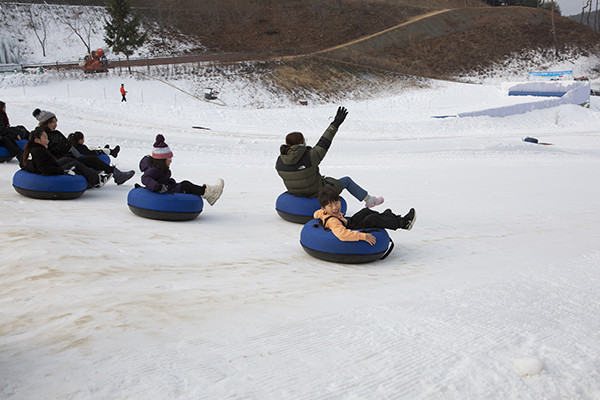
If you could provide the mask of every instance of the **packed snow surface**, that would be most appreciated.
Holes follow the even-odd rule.
[[[33,129],[37,122],[31,114],[36,107],[55,112],[61,132],[83,131],[88,145],[120,144],[121,152],[114,161],[121,170],[136,169],[136,176],[120,187],[111,182],[72,201],[39,201],[18,195],[10,184],[18,166],[15,160],[0,165],[0,202],[2,209],[0,264],[0,398],[14,399],[600,399],[600,184],[600,102],[592,96],[590,108],[568,105],[501,118],[484,117],[435,119],[434,115],[454,114],[522,101],[508,96],[497,81],[474,85],[433,81],[428,88],[408,89],[372,100],[343,102],[349,112],[320,168],[323,174],[336,177],[350,176],[372,194],[386,197],[379,211],[389,208],[402,215],[414,206],[419,217],[412,231],[389,231],[396,248],[386,260],[360,265],[328,263],[308,256],[299,244],[301,226],[282,220],[274,210],[275,199],[285,190],[273,167],[286,133],[299,129],[313,146],[335,114],[338,104],[299,106],[267,98],[263,108],[247,107],[246,88],[225,87],[219,95],[225,106],[203,101],[174,88],[196,93],[185,81],[166,83],[124,76],[80,77],[46,75],[3,78],[0,87],[11,123]],[[139,218],[127,208],[126,195],[140,179],[138,160],[151,152],[156,133],[163,133],[174,154],[172,169],[175,179],[212,184],[220,177],[226,181],[223,197],[212,207],[207,205],[196,220],[176,223]],[[363,206],[345,192],[350,216]],[[521,141],[527,135],[553,145],[543,146]],[[129,91],[127,104],[120,102],[120,83]]]

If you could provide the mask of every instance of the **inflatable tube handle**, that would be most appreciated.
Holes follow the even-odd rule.
[[[392,251],[394,247],[394,243],[390,236],[390,245],[385,253],[380,258],[380,260],[382,260],[386,258]]]

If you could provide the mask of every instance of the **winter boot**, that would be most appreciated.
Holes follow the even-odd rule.
[[[135,171],[132,170],[124,172],[121,171],[115,167],[113,167],[113,175],[114,181],[117,185],[121,185],[135,175]]]
[[[115,158],[117,157],[120,150],[120,146],[117,145],[115,148],[111,149],[110,149],[108,144],[106,144],[103,148],[99,149],[105,154],[111,156]]]
[[[217,183],[213,186],[207,185],[204,193],[202,196],[212,207],[220,197],[223,191],[224,183],[223,179],[218,179]]]
[[[400,228],[403,229],[408,230],[412,229],[413,226],[416,220],[416,212],[414,208],[411,208],[407,214],[403,217],[398,217],[399,221]]]
[[[115,158],[117,157],[120,150],[120,146],[118,144],[116,147],[111,150],[110,151],[109,155]]]
[[[383,203],[384,202],[384,198],[382,197],[378,197],[367,195],[364,200],[365,202],[365,207],[370,208],[377,206]]]
[[[94,187],[99,188],[103,187],[108,181],[110,179],[111,175],[112,174],[107,174],[103,172],[102,172],[98,174],[98,183],[94,185]]]

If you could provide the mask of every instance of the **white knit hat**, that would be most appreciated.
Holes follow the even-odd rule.
[[[44,110],[36,109],[33,111],[33,115],[40,123],[45,122],[51,119],[56,117],[54,113]]]

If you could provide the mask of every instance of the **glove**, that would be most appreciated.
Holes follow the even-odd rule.
[[[156,189],[157,192],[163,194],[161,193],[166,193],[168,190],[167,186],[163,184],[159,184]]]
[[[340,106],[337,111],[334,121],[331,123],[338,128],[342,124],[346,117],[348,113],[348,112],[345,108]]]
[[[64,174],[73,175],[71,176],[76,175],[75,170],[75,166],[74,166],[69,169],[64,170]]]

